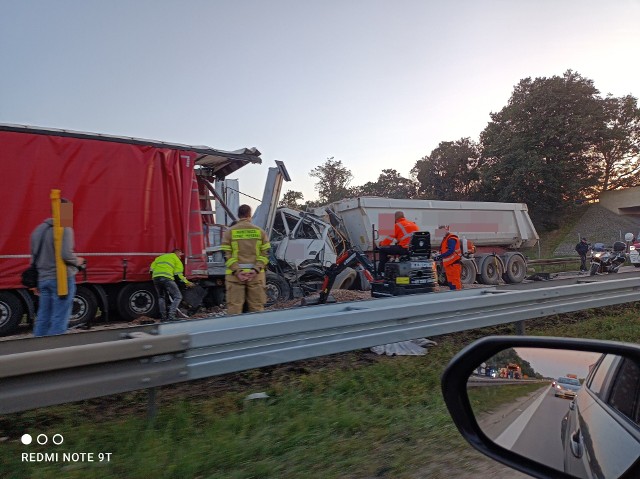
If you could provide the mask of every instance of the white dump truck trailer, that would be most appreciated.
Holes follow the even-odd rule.
[[[325,216],[327,208],[331,209],[339,219],[351,243],[363,251],[370,253],[374,250],[374,243],[393,233],[395,211],[403,211],[406,218],[416,223],[422,231],[430,232],[433,249],[437,249],[444,235],[444,230],[438,229],[439,225],[450,225],[450,231],[472,242],[476,247],[476,252],[463,258],[462,283],[469,284],[475,282],[486,284],[497,284],[501,279],[509,283],[520,283],[526,275],[526,258],[517,249],[535,246],[539,238],[528,214],[527,205],[520,203],[467,202],[424,200],[408,200],[371,197],[358,197],[332,203],[315,211],[317,216]]]

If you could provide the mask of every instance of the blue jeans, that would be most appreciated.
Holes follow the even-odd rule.
[[[64,297],[57,296],[57,280],[55,279],[38,281],[38,288],[40,293],[39,302],[34,331],[34,337],[64,334],[66,332],[71,314],[73,302],[76,290],[75,277],[70,275],[67,279],[68,283],[68,295]]]

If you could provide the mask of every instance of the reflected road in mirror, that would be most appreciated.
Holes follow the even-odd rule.
[[[640,368],[637,361],[618,356],[587,352],[534,348],[504,349],[478,366],[467,382],[468,396],[478,424],[487,437],[502,447],[538,462],[580,478],[602,477],[615,479],[621,476],[640,456]]]

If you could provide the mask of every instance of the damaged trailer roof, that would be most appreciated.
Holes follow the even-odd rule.
[[[131,137],[121,137],[117,136],[58,129],[37,127],[24,125],[0,124],[0,131],[19,132],[85,139],[140,145],[147,145],[152,147],[191,151],[200,154],[196,160],[196,165],[209,168],[212,175],[222,179],[249,163],[258,164],[262,163],[260,151],[254,147],[230,151],[219,150],[206,146],[199,146],[179,144]]]

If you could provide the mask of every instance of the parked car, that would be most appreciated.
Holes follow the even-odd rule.
[[[445,402],[457,428],[470,445],[487,456],[512,468],[541,479],[559,479],[566,478],[637,479],[640,475],[640,345],[620,342],[540,337],[485,337],[469,345],[452,359],[442,376],[442,390]],[[476,420],[468,394],[467,381],[475,366],[502,351],[510,348],[543,348],[547,350],[583,351],[601,354],[600,359],[589,365],[589,374],[573,401],[566,403],[568,412],[564,413],[556,407],[561,403],[543,395],[531,405],[533,413],[523,422],[524,413],[510,424],[507,431],[494,439],[488,437]],[[514,430],[524,431],[524,426],[533,423],[532,429],[547,427],[544,419],[559,413],[559,441],[546,440],[540,443],[539,436],[532,437],[527,448],[518,448],[519,433],[514,434]],[[540,406],[546,401],[554,401],[547,407]],[[510,436],[510,441],[504,440],[505,435]],[[556,463],[550,456],[559,458]]]
[[[579,380],[574,378],[566,377],[558,377],[552,384],[552,388],[554,392],[555,397],[559,397],[571,399],[575,397],[577,391],[580,389],[581,385]]]

